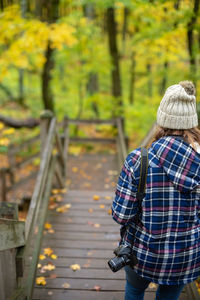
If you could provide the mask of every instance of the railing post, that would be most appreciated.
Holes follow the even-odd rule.
[[[49,129],[50,122],[53,117],[54,116],[52,111],[48,110],[45,110],[41,112],[40,117],[40,133],[41,143],[40,154],[40,158],[42,158],[42,154],[45,146],[48,133],[48,129]]]
[[[6,169],[4,168],[2,168],[0,172],[1,180],[1,201],[5,202],[7,199],[7,192],[6,177]]]

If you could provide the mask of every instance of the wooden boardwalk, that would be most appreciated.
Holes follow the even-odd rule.
[[[119,238],[119,227],[112,219],[108,212],[110,208],[114,193],[111,189],[107,190],[103,188],[99,190],[69,190],[64,197],[62,204],[71,204],[69,210],[63,213],[50,210],[48,212],[47,221],[52,224],[52,227],[55,232],[54,234],[48,233],[44,235],[41,254],[44,248],[50,247],[58,257],[56,260],[48,259],[39,262],[43,265],[49,263],[53,263],[56,268],[52,271],[47,271],[44,275],[38,271],[37,276],[46,276],[46,286],[35,286],[33,297],[34,300],[43,300],[47,299],[60,300],[101,300],[105,299],[114,300],[120,300],[124,299],[124,288],[125,282],[123,269],[115,274],[107,267],[107,262],[113,255],[113,250],[116,246]],[[155,290],[149,288],[145,295],[145,300],[151,300],[155,299]],[[74,271],[69,267],[74,264],[80,265],[81,269]],[[185,293],[182,293],[181,300],[187,300]],[[99,200],[92,199],[94,195],[100,196]],[[104,167],[109,169],[111,166],[106,163]],[[91,166],[95,167],[95,161],[93,160]]]

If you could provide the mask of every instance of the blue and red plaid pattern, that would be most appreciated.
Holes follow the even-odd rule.
[[[181,139],[171,136],[160,139],[152,144],[148,150],[149,156],[149,162],[145,197],[142,203],[142,208],[141,223],[136,225],[132,221],[138,209],[138,205],[136,196],[140,175],[141,148],[139,148],[131,152],[127,157],[119,177],[116,191],[116,195],[112,205],[112,214],[115,221],[123,226],[127,226],[127,233],[124,243],[130,246],[132,241],[134,228],[136,229],[134,244],[133,249],[139,261],[134,270],[140,275],[158,284],[166,284],[170,285],[185,284],[194,281],[200,274],[200,154],[195,151],[191,146]]]

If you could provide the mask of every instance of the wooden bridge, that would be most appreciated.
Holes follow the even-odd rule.
[[[119,227],[112,219],[110,210],[118,173],[127,154],[125,139],[120,119],[112,120],[95,120],[99,124],[109,124],[117,129],[117,135],[112,139],[91,139],[69,138],[69,124],[92,123],[91,120],[64,120],[60,125],[50,113],[44,113],[41,118],[41,162],[27,216],[26,222],[18,221],[17,212],[17,205],[9,203],[5,201],[1,203],[0,218],[0,234],[1,238],[0,251],[0,299],[26,299],[43,300],[47,299],[60,300],[64,299],[83,300],[103,299],[120,300],[124,298],[124,290],[125,280],[123,270],[113,274],[108,267],[107,262],[113,255],[113,250],[117,245],[119,237]],[[78,156],[68,155],[68,147],[70,142],[95,142],[116,144],[117,154],[83,154]],[[191,284],[181,295],[181,300],[191,299],[200,299],[194,284]],[[4,169],[2,197],[6,200],[6,190],[10,189],[6,186],[6,173],[13,178],[13,172]],[[155,286],[151,285],[148,289],[145,296],[145,300],[155,299]],[[66,190],[66,183],[71,180],[70,189]],[[35,280],[39,277],[41,285],[36,284]]]

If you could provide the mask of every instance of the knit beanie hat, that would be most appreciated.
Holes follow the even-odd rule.
[[[192,82],[186,81],[182,81],[177,84],[168,87],[160,103],[157,113],[157,124],[164,128],[177,129],[190,129],[194,127],[198,126],[198,119],[196,109],[196,105],[195,88]]]

